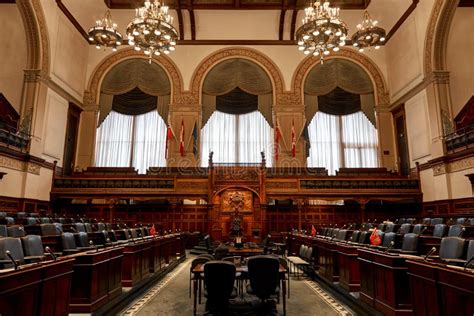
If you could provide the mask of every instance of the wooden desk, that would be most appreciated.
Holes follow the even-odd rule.
[[[365,249],[359,248],[358,251],[361,276],[361,288],[360,297],[364,302],[368,303],[385,315],[391,315],[395,316],[404,315],[410,315],[413,313],[411,300],[408,273],[408,269],[405,263],[405,258],[396,255],[375,250]]]
[[[471,269],[465,270],[456,269],[443,264],[438,264],[431,262],[427,262],[420,260],[407,260],[408,272],[410,280],[412,301],[414,302],[413,311],[415,315],[431,315],[435,316],[446,315],[474,315],[474,270]]]
[[[69,303],[74,258],[61,258],[56,261],[48,261],[25,266],[16,271],[8,269],[2,271],[10,271],[0,273],[0,313],[2,316],[19,315],[25,316],[34,315],[46,315],[51,316],[64,315],[68,315],[69,309],[68,307]]]
[[[204,264],[199,264],[191,271],[194,275],[193,286],[193,315],[196,315],[197,304],[198,288],[199,281],[203,279],[204,271]],[[279,270],[281,285],[283,304],[284,315],[286,315],[286,277],[287,269],[280,264]],[[236,266],[236,273],[240,273],[242,279],[248,278],[248,266]]]
[[[130,242],[124,245],[123,255],[122,274],[122,286],[127,287],[131,287],[137,284],[142,280],[149,276],[150,251],[150,247],[151,241],[142,241]]]
[[[250,256],[259,255],[263,254],[264,251],[263,248],[236,248],[232,246],[231,245],[228,252],[230,256],[237,256],[246,257]]]
[[[339,284],[345,289],[350,292],[355,292],[360,290],[360,271],[357,248],[356,246],[346,243],[337,243],[338,258],[339,264]]]
[[[76,260],[74,266],[74,272],[72,282],[70,309],[71,313],[91,313],[107,303],[117,296],[121,294],[122,290],[121,277],[122,269],[123,247],[102,249],[97,252],[93,251],[84,252],[73,256]]]

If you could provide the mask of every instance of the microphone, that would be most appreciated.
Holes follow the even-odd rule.
[[[10,260],[14,265],[14,270],[17,270],[18,268],[18,263],[16,262],[11,254],[12,253],[8,250],[6,250],[5,253]]]
[[[45,249],[45,251],[51,255],[54,261],[58,260],[57,259],[57,256],[54,254],[50,248],[51,247],[46,246]]]
[[[473,260],[474,262],[474,254],[466,263],[464,266],[464,268],[468,268],[469,266],[472,262]]]
[[[110,244],[111,244],[111,246],[113,247],[111,248],[114,248],[114,244],[112,242],[112,245],[111,242],[110,238],[106,238],[106,244]]]
[[[395,243],[394,241],[391,241],[389,245],[385,251],[383,252],[387,252],[394,247]]]
[[[425,255],[424,260],[425,261],[427,261],[428,257],[430,256],[437,251],[436,247],[432,247],[429,252]]]
[[[89,244],[90,246],[95,248],[96,252],[98,252],[98,248],[91,239],[89,242]]]

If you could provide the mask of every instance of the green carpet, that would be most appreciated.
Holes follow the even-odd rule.
[[[191,257],[160,281],[149,291],[143,296],[131,303],[121,314],[124,316],[189,316],[193,315],[193,299],[188,297],[189,285],[189,270],[192,257]],[[292,277],[290,281],[290,299],[287,299],[287,316],[301,316],[320,315],[324,316],[341,315],[355,315],[352,311],[339,303],[322,289],[321,289],[317,283],[311,280],[302,278],[299,280]],[[205,308],[205,297],[197,309],[197,315],[203,315]],[[283,310],[281,302],[278,306],[278,315],[283,315]]]

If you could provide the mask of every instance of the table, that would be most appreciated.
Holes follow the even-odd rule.
[[[263,248],[237,248],[233,246],[230,246],[229,249],[228,254],[231,256],[237,256],[246,257],[255,255],[259,255],[263,254],[264,250]]]
[[[191,271],[194,275],[193,286],[193,315],[196,315],[197,303],[198,286],[199,282],[203,279],[204,271],[204,264],[199,264]],[[284,315],[286,315],[286,277],[287,269],[280,264],[279,270],[281,283],[281,288],[283,301],[283,305]],[[239,265],[241,266],[236,266],[236,273],[240,273],[241,278],[244,279],[248,278],[248,267],[243,265]]]

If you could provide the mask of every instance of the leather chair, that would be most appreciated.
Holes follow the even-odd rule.
[[[5,217],[6,224],[9,225],[14,225],[15,223],[15,219],[12,217],[9,216]]]
[[[221,261],[209,261],[204,266],[205,297],[207,298],[206,305],[206,312],[216,315],[225,314],[229,308],[229,300],[237,296],[237,291],[234,286],[236,271],[235,265],[229,262]]]
[[[195,274],[192,272],[195,267],[200,264],[204,264],[212,260],[206,257],[195,257],[191,262],[189,278],[189,298],[191,298],[191,295],[192,281],[196,281],[200,283],[198,283],[198,292],[199,302],[201,299],[201,287],[202,289],[201,283],[202,275],[196,278]]]
[[[359,236],[359,239],[357,241],[358,243],[363,244],[369,244],[370,242],[370,236],[371,232],[367,231],[362,231]]]
[[[86,232],[84,225],[84,223],[75,223],[75,228],[76,232]]]
[[[36,225],[38,223],[37,218],[31,217],[27,217],[26,220],[26,225]]]
[[[0,218],[3,218],[1,219],[6,218],[7,215],[6,212],[2,212],[4,211],[0,212]]]
[[[474,225],[474,218],[470,218],[468,221],[469,226],[470,225]]]
[[[385,233],[383,237],[382,242],[380,246],[383,248],[387,248],[390,247],[392,241],[395,242],[396,234],[397,233],[391,232],[387,233]],[[410,225],[409,223],[408,225]]]
[[[464,225],[467,219],[464,217],[460,217],[462,218],[457,218],[456,220],[456,224],[463,225]]]
[[[467,254],[466,259],[469,260],[474,256],[474,240],[469,240],[468,246],[467,249]],[[474,264],[474,262],[471,262],[471,264]]]
[[[357,242],[359,238],[361,232],[359,230],[355,230],[354,232],[353,230],[351,237],[349,238],[350,242]]]
[[[345,229],[340,229],[336,237],[337,240],[344,241],[347,239],[348,231]]]
[[[77,247],[75,240],[74,234],[69,232],[66,232],[61,235],[61,237],[63,250],[62,250],[65,255],[67,255],[80,252],[80,251]]]
[[[463,225],[459,224],[455,225],[449,226],[448,237],[462,237],[464,233],[465,229]]]
[[[52,223],[51,219],[47,217],[42,217],[41,219],[40,217],[40,222],[44,224],[51,223]]]
[[[399,226],[401,225],[397,225],[393,223],[388,223],[385,228],[384,232],[387,233],[391,232],[395,232],[398,226]]]
[[[8,235],[7,230],[7,226],[5,225],[0,225],[0,237],[7,237]]]
[[[98,222],[97,225],[97,230],[100,231],[106,230],[106,225],[102,222]]]
[[[84,223],[84,228],[86,233],[91,233],[93,232],[92,225],[89,223]]]
[[[464,252],[465,242],[464,238],[454,237],[446,237],[441,240],[441,243],[439,253],[439,258],[446,261],[455,261],[460,260]]]
[[[130,229],[129,228],[129,232],[132,239],[137,239],[138,237],[138,230],[134,228]]]
[[[56,226],[55,224],[40,224],[40,229],[42,237],[43,236],[52,236],[59,235],[57,231]]]
[[[209,254],[201,254],[196,258],[207,258],[209,261],[214,260],[215,260],[215,257],[213,255]]]
[[[436,224],[434,227],[433,233],[433,237],[437,237],[441,238],[445,236],[446,236],[448,228],[446,224]]]
[[[443,218],[434,218],[432,219],[431,220],[431,225],[443,224]]]
[[[413,233],[409,233],[404,235],[401,251],[401,253],[417,254],[418,244],[418,235]]]
[[[41,238],[41,236],[37,235],[29,235],[20,238],[23,246],[23,248],[25,257],[24,258],[25,262],[29,263],[32,262],[38,262],[43,260],[45,256],[44,251],[43,244]]]
[[[91,249],[94,247],[91,247],[87,233],[83,232],[78,232],[80,233],[74,234],[74,235],[77,248],[82,251],[85,250]]]
[[[6,254],[7,249],[10,252],[14,260],[19,264],[24,264],[24,255],[20,239],[11,237],[0,238],[0,269],[8,268],[14,266],[13,264]]]
[[[382,232],[386,230],[385,229],[387,225],[388,224],[380,223],[377,228],[377,230],[382,231]]]
[[[16,214],[16,218],[19,219],[26,219],[28,216],[26,212],[17,212]]]
[[[429,218],[423,218],[422,223],[424,225],[431,225],[431,220],[433,219]]]
[[[413,230],[412,232],[419,235],[420,234],[424,231],[425,227],[426,227],[425,224],[416,224],[415,226],[414,224]]]
[[[66,219],[64,217],[60,217],[59,219],[58,217],[58,223],[65,224],[67,223]]]
[[[416,221],[416,219],[414,218],[407,218],[405,221],[405,223],[408,223],[413,225]]]
[[[11,226],[7,227],[7,233],[9,237],[13,237],[17,238],[26,236],[23,226],[19,225],[13,225],[15,226]]]
[[[402,224],[400,228],[399,233],[402,234],[410,233],[412,228],[412,225],[408,223],[403,223],[405,224]]]
[[[57,235],[59,235],[63,233],[64,232],[63,228],[63,224],[61,223],[55,223],[52,225],[55,225]]]

